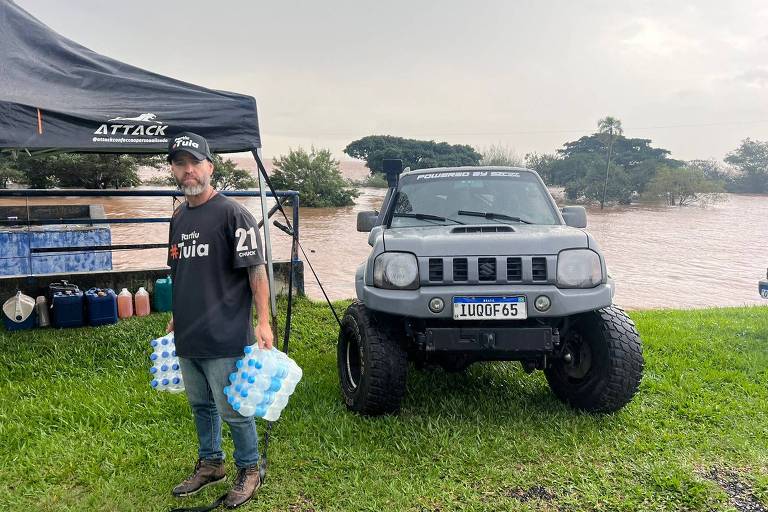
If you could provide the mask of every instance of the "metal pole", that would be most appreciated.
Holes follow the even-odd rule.
[[[265,256],[266,258],[268,282],[269,282],[270,300],[272,315],[275,318],[277,309],[276,304],[276,295],[274,287],[274,272],[269,224],[269,215],[267,205],[266,183],[262,174],[257,165],[258,178],[260,193],[264,235]],[[261,160],[260,148],[252,152],[257,161]]]

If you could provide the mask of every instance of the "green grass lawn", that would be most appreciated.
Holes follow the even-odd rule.
[[[551,395],[541,371],[527,376],[515,362],[475,365],[465,374],[411,371],[403,411],[397,416],[367,419],[347,412],[340,399],[335,363],[336,325],[326,306],[301,299],[296,305],[291,355],[305,369],[304,378],[272,434],[268,481],[246,510],[414,510],[733,510],[727,494],[706,475],[714,468],[733,473],[763,505],[768,504],[768,307],[680,311],[647,311],[631,313],[644,340],[646,370],[638,396],[622,412],[604,417],[572,412]],[[163,333],[168,315],[156,314],[98,328],[0,333],[0,510],[78,510],[164,511],[175,506],[206,504],[227,488],[219,485],[183,502],[170,497],[170,489],[190,471],[196,456],[196,435],[185,396],[160,393],[149,388],[148,340]],[[225,445],[232,476],[231,441],[225,426]]]

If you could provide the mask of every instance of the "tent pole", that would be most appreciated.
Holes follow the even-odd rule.
[[[266,261],[270,295],[271,313],[274,321],[277,315],[276,300],[276,296],[274,284],[274,269],[273,264],[269,222],[269,215],[267,206],[266,185],[264,178],[259,167],[264,167],[261,160],[260,149],[255,149],[252,153],[257,162],[257,169],[260,194],[263,223],[265,252]],[[276,202],[280,199],[275,197]]]

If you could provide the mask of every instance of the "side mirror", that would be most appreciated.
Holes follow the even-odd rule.
[[[561,209],[562,214],[567,226],[578,228],[587,228],[587,217],[585,208],[581,206],[566,206]]]
[[[369,235],[368,240],[368,244],[372,247],[374,246],[377,240],[381,235],[384,229],[384,225],[377,225],[372,228]]]
[[[378,218],[379,212],[375,211],[364,211],[358,213],[357,218],[357,232],[370,232],[371,230],[376,224]]]

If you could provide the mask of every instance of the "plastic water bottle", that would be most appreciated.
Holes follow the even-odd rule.
[[[151,340],[150,345],[153,351],[149,358],[152,365],[150,369],[151,379],[150,385],[155,389],[159,391],[167,391],[172,393],[176,393],[184,391],[183,379],[175,347],[174,337],[174,333],[172,332],[160,338]]]
[[[236,362],[235,368],[229,377],[229,384],[224,387],[223,391],[234,410],[245,417],[256,416],[272,421],[278,419],[288,402],[303,374],[301,368],[284,353],[274,348],[270,350],[261,350],[254,346],[246,346],[243,357]]]

